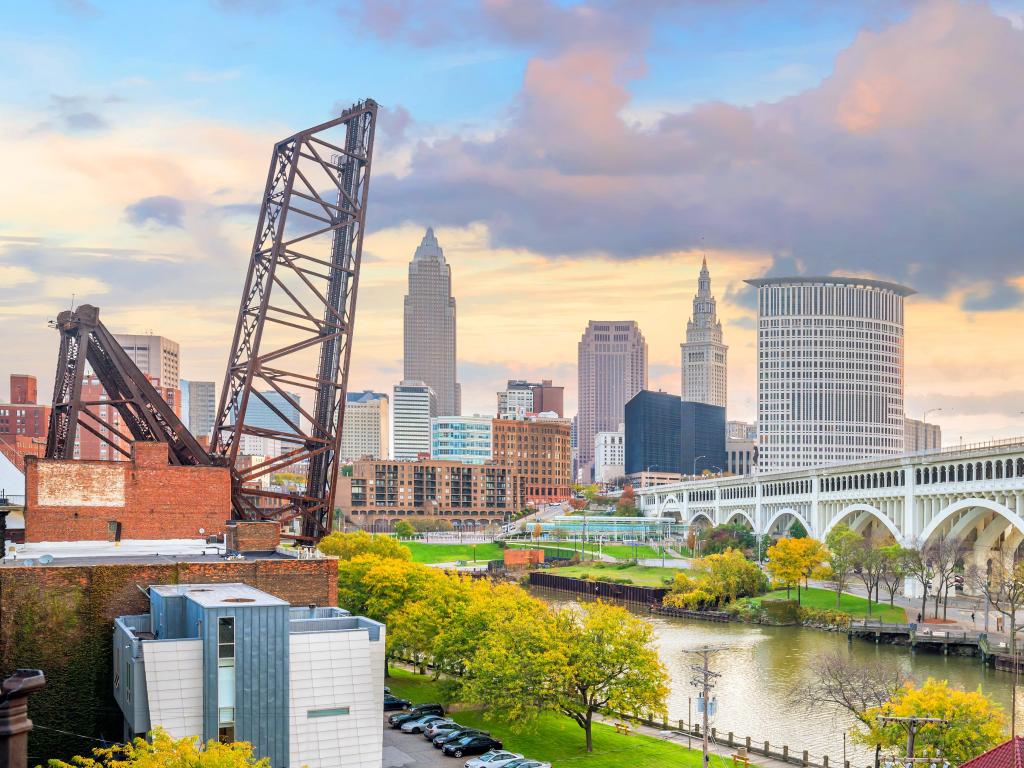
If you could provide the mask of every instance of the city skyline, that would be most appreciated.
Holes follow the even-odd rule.
[[[756,10],[743,27],[724,32],[725,11],[693,7],[683,14],[646,9],[623,25],[614,8],[596,10],[593,26],[571,24],[574,6],[540,5],[547,22],[511,36],[507,18],[477,18],[447,50],[413,38],[418,19],[397,19],[390,39],[362,17],[367,59],[378,65],[399,51],[394,67],[376,67],[359,86],[385,104],[371,202],[350,387],[387,392],[401,377],[401,300],[407,260],[428,225],[444,243],[460,307],[459,370],[465,413],[490,412],[494,390],[507,378],[551,379],[566,386],[566,414],[576,413],[574,350],[578,329],[597,316],[636,319],[650,346],[650,386],[677,393],[679,328],[685,323],[694,272],[705,250],[714,267],[718,310],[729,344],[729,416],[752,421],[756,408],[754,304],[742,280],[768,274],[849,274],[902,281],[920,292],[906,303],[906,414],[916,419],[935,407],[949,444],[1024,434],[1024,362],[1009,354],[1021,319],[1020,221],[1011,204],[1024,185],[1011,130],[1024,106],[1013,84],[1024,74],[1022,5],[937,2],[823,10],[807,19],[800,3],[782,3],[768,26]],[[182,344],[182,376],[221,383],[237,301],[238,275],[248,257],[256,204],[271,142],[329,115],[342,94],[325,79],[267,111],[259,66],[233,46],[216,46],[186,70],[156,66],[108,44],[112,28],[144,23],[148,32],[132,42],[173,61],[174,19],[124,17],[120,9],[83,4],[30,9],[0,42],[14,68],[0,123],[13,140],[14,174],[40,182],[7,191],[0,247],[0,275],[10,289],[0,302],[5,354],[0,362],[0,401],[10,372],[32,372],[49,393],[58,344],[46,322],[71,301],[96,303],[117,332],[166,334]],[[538,179],[536,200],[548,210],[556,200],[565,226],[544,226],[537,208],[508,198],[506,190],[524,188],[518,141],[546,154],[554,180]],[[199,14],[236,43],[277,18],[272,8],[244,15],[223,6],[202,7]],[[751,178],[728,166],[716,177],[699,158],[763,156],[766,176]],[[594,227],[582,226],[573,162],[596,191]],[[607,216],[630,242],[611,237],[600,216],[626,189],[638,194],[625,218]],[[434,174],[453,148],[494,167],[496,180],[486,184],[473,161]],[[53,187],[81,202],[57,220],[45,213]],[[670,166],[647,193],[635,185],[647,172],[646,152]],[[624,35],[617,56],[593,52],[610,28]],[[780,178],[777,158],[796,151],[802,175]],[[695,149],[655,143],[676,128],[693,138]],[[609,161],[604,146],[637,145],[640,156]],[[810,153],[823,146],[837,160],[827,176]],[[424,65],[413,86],[397,75],[412,59]],[[546,132],[530,128],[541,113],[556,118]],[[774,189],[771,201],[735,190]],[[670,203],[688,173],[691,192]],[[731,146],[711,145],[708,135],[730,136]],[[762,218],[769,212],[782,218],[768,232]],[[313,29],[312,14],[302,12],[295,23]],[[665,45],[683,37],[696,47]],[[495,42],[493,58],[476,52]]]

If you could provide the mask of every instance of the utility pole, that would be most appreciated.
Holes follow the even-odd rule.
[[[719,650],[706,646],[694,651],[702,660],[701,665],[690,665],[696,676],[690,682],[701,689],[701,697],[703,702],[702,713],[702,745],[703,759],[702,764],[703,768],[709,768],[709,718],[712,702],[710,695],[711,690],[714,686],[715,680],[722,675],[709,669],[710,656]]]
[[[948,725],[949,721],[942,718],[909,716],[905,717],[887,716],[878,716],[878,721],[884,723],[901,723],[906,725],[908,734],[907,741],[907,755],[902,761],[907,768],[911,768],[915,762],[922,762],[935,763],[937,758],[933,757],[914,758],[915,741],[919,728],[922,724],[929,724]]]

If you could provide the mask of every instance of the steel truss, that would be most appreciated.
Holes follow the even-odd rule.
[[[185,427],[171,408],[99,319],[99,308],[82,304],[76,310],[61,312],[55,324],[61,339],[46,450],[46,458],[73,459],[77,428],[88,431],[113,450],[130,459],[130,454],[121,444],[136,441],[163,442],[168,445],[170,462],[179,465],[209,465],[212,459]],[[82,385],[87,362],[106,392],[107,400],[82,401]],[[104,418],[101,411],[105,407],[115,410],[128,434],[115,427],[112,418]]]
[[[348,108],[339,118],[301,132],[278,143],[274,148],[210,449],[215,459],[235,468],[242,436],[250,435],[278,442],[282,452],[247,468],[235,469],[234,515],[242,518],[301,519],[301,538],[314,541],[331,531],[338,470],[338,453],[342,431],[377,106],[371,99]],[[304,466],[306,482],[304,492],[278,492],[261,489],[257,483],[263,476]],[[246,423],[246,412],[253,396],[276,416],[275,424],[259,426]]]

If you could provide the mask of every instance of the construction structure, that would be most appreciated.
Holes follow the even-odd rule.
[[[88,304],[60,314],[55,324],[61,340],[46,453],[48,459],[72,459],[76,431],[79,426],[130,459],[126,443],[155,442],[166,444],[171,465],[230,467],[232,518],[246,520],[301,521],[295,537],[312,543],[331,531],[366,211],[377,104],[368,99],[349,108],[337,118],[283,139],[274,148],[209,451],[186,427],[99,319],[99,309]],[[288,449],[238,470],[235,465],[240,443],[246,435],[276,441]],[[292,491],[271,490],[258,484],[259,478],[288,469],[305,474],[304,488]],[[282,419],[280,428],[257,427],[246,423],[246,410],[254,396]],[[82,385],[87,363],[103,385],[106,397],[100,400],[83,400]],[[266,394],[277,392],[301,417],[288,417]],[[300,407],[297,392],[310,392],[311,407]],[[118,425],[100,415],[99,407],[120,417]]]

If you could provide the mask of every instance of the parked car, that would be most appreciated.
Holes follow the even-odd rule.
[[[453,741],[446,742],[442,748],[442,754],[459,758],[465,755],[480,754],[503,747],[502,741],[483,734],[464,736]]]
[[[384,697],[383,707],[385,711],[403,710],[410,706],[411,702],[408,700],[393,696],[388,693]]]
[[[510,762],[523,758],[523,755],[514,753],[501,749],[494,749],[466,762],[465,768],[502,768]]]
[[[442,715],[432,714],[421,717],[418,719],[402,723],[400,729],[404,733],[422,733],[427,726],[436,721],[444,719]]]
[[[435,736],[432,742],[434,747],[440,749],[448,742],[453,742],[465,736],[476,735],[490,735],[477,729],[467,728],[462,728],[453,731],[447,732],[442,731],[439,735]]]
[[[521,758],[505,764],[502,768],[552,768],[551,764],[547,762],[535,760],[527,758]]]
[[[451,732],[465,727],[448,718],[445,718],[428,725],[423,732],[424,737],[431,740],[442,732]]]
[[[426,715],[431,714],[444,715],[444,708],[439,704],[432,703],[417,705],[411,708],[407,713],[389,715],[388,722],[393,728],[398,728],[402,723],[418,719]]]

